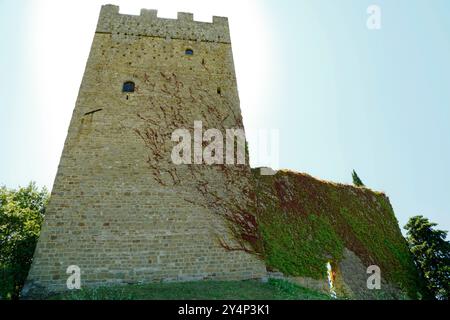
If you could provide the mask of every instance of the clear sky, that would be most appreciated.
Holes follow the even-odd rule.
[[[25,185],[31,180],[51,188],[92,40],[100,6],[108,2],[120,5],[122,13],[138,14],[140,8],[158,9],[161,17],[176,18],[176,11],[193,12],[195,20],[210,21],[213,14],[229,17],[242,110],[246,129],[278,129],[280,133],[280,167],[305,172],[322,179],[351,184],[351,170],[355,169],[365,184],[373,189],[387,192],[402,227],[411,215],[422,214],[439,223],[439,228],[450,230],[450,0],[339,0],[260,0],[240,1],[192,0],[105,1],[87,0],[0,0],[0,135],[1,139],[0,184],[10,187]],[[367,6],[375,4],[381,8],[381,30],[373,31],[366,28]],[[254,154],[250,140],[250,155]]]

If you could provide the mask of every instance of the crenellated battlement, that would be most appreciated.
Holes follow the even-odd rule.
[[[96,32],[101,33],[110,33],[116,37],[127,36],[147,36],[198,41],[205,41],[223,43],[231,43],[227,17],[221,17],[213,16],[213,23],[194,21],[192,13],[178,12],[177,19],[159,18],[157,15],[157,10],[141,9],[140,15],[119,14],[119,6],[111,5],[103,5],[101,10]]]

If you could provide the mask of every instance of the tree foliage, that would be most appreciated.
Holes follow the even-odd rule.
[[[26,187],[22,187],[16,190],[10,189],[3,187],[0,188],[0,299],[12,299],[17,298],[26,278],[32,259],[34,251],[44,217],[45,207],[48,201],[49,195],[45,188],[38,190],[35,183],[31,183]]]
[[[423,274],[428,288],[436,298],[443,300],[448,300],[450,296],[450,242],[446,240],[447,232],[435,229],[436,223],[431,222],[422,215],[411,217],[405,227],[407,231],[407,239],[410,249],[414,256],[417,266]]]
[[[354,185],[359,187],[363,187],[365,186],[362,181],[357,174],[355,170],[354,169],[352,173],[353,183]]]

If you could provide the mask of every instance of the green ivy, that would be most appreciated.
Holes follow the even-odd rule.
[[[318,279],[326,277],[326,261],[338,262],[342,259],[343,249],[347,248],[355,253],[367,264],[377,264],[383,271],[383,277],[407,292],[408,296],[415,298],[420,286],[418,274],[405,240],[401,234],[397,220],[388,199],[385,195],[366,188],[357,188],[347,185],[335,184],[318,180],[307,175],[280,170],[275,176],[260,176],[258,170],[254,170],[254,174],[259,204],[258,221],[262,236],[267,265],[271,268],[279,270],[288,275],[310,277]]]

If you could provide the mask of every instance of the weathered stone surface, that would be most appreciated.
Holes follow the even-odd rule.
[[[363,300],[386,299],[404,298],[405,296],[398,287],[396,287],[384,279],[383,271],[381,274],[381,289],[368,289],[367,284],[367,280],[369,276],[367,272],[367,267],[355,253],[345,248],[344,251],[343,258],[339,263],[337,268],[336,285],[337,292],[343,297]]]
[[[288,277],[289,280],[303,287],[307,288],[326,294],[330,294],[330,287],[328,283],[327,279],[315,279],[308,277]]]

